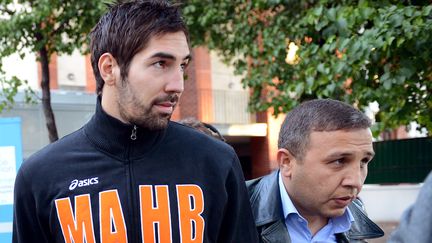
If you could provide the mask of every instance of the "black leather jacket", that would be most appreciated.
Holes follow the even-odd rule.
[[[251,205],[256,225],[260,239],[260,242],[277,243],[290,243],[291,241],[285,223],[279,190],[278,175],[278,169],[272,173],[266,176],[252,180],[246,182],[249,193]],[[376,238],[383,236],[384,234],[380,227],[368,218],[364,211],[360,200],[355,200],[348,206],[355,220],[348,232],[336,234],[336,240],[341,243],[350,242],[366,242],[365,239]]]

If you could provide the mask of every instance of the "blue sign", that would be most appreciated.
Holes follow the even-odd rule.
[[[16,174],[22,162],[22,152],[21,129],[21,118],[0,118],[0,242],[5,243],[12,242],[12,232],[13,210],[13,188]]]

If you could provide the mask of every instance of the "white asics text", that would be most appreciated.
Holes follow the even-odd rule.
[[[94,178],[90,178],[81,180],[76,179],[72,181],[71,182],[70,187],[69,185],[69,190],[73,190],[77,187],[81,187],[88,186],[96,184],[98,184],[98,177],[92,177]]]

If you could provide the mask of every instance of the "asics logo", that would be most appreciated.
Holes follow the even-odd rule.
[[[72,181],[71,182],[70,187],[69,185],[69,190],[73,190],[77,187],[83,187],[92,185],[97,184],[99,183],[98,178],[99,177],[92,177],[94,178],[90,178],[81,180],[76,179]]]

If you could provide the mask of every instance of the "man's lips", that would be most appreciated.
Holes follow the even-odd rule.
[[[160,97],[154,101],[153,106],[158,110],[163,113],[171,114],[173,111],[176,104],[179,99],[179,96],[176,94],[172,94],[161,97]]]
[[[173,102],[165,101],[167,102],[161,102],[157,103],[154,105],[160,112],[167,113],[172,113],[175,105],[177,103]]]
[[[338,206],[345,207],[349,205],[355,198],[355,196],[345,196],[341,197],[337,197],[333,199]]]

